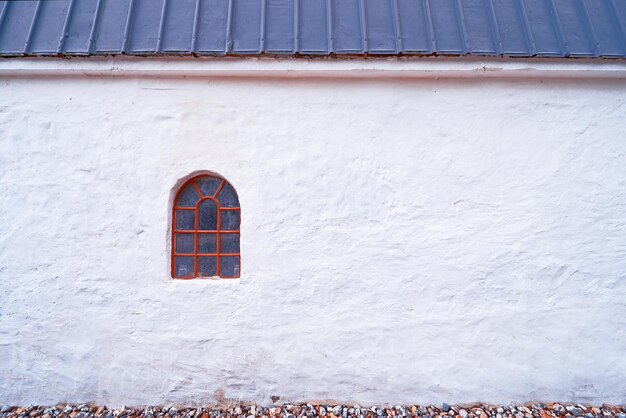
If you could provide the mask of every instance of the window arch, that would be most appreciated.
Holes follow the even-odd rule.
[[[203,174],[189,179],[177,190],[172,211],[172,253],[171,257],[172,279],[190,279],[204,277],[239,278],[240,274],[240,232],[241,212],[238,197],[234,188],[224,179],[215,175],[207,175]]]

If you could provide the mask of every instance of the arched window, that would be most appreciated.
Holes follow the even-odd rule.
[[[200,175],[185,182],[176,193],[172,215],[172,278],[181,279],[189,279],[204,277],[238,278],[240,274],[240,228],[241,214],[237,192],[225,179],[211,175]]]

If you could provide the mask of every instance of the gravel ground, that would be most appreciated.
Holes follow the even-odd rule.
[[[515,406],[500,406],[479,404],[462,406],[443,404],[439,406],[418,406],[420,405],[362,407],[357,405],[319,404],[286,404],[270,407],[264,407],[250,404],[198,407],[153,406],[137,408],[124,407],[113,409],[102,406],[90,404],[75,405],[69,404],[60,404],[52,407],[36,406],[21,407],[4,405],[0,407],[0,418],[88,418],[92,417],[107,418],[250,418],[260,417],[281,418],[312,418],[316,417],[335,418],[384,418],[388,417],[411,418],[545,418],[553,417],[574,418],[626,418],[626,405],[621,407],[610,405],[595,406],[552,403],[548,404],[537,403]]]

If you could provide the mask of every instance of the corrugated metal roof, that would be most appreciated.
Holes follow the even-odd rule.
[[[432,54],[533,57],[626,57],[626,0],[4,0],[0,0],[0,56],[34,55],[98,55],[121,54],[156,55],[194,54],[201,55],[250,55],[266,54],[284,56],[305,55],[353,54],[392,55],[403,54],[428,55]]]

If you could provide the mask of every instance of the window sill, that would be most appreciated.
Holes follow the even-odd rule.
[[[183,286],[187,287],[192,286],[226,286],[239,285],[242,278],[226,278],[210,277],[208,278],[180,279],[174,278],[169,278],[169,281],[176,287]]]

